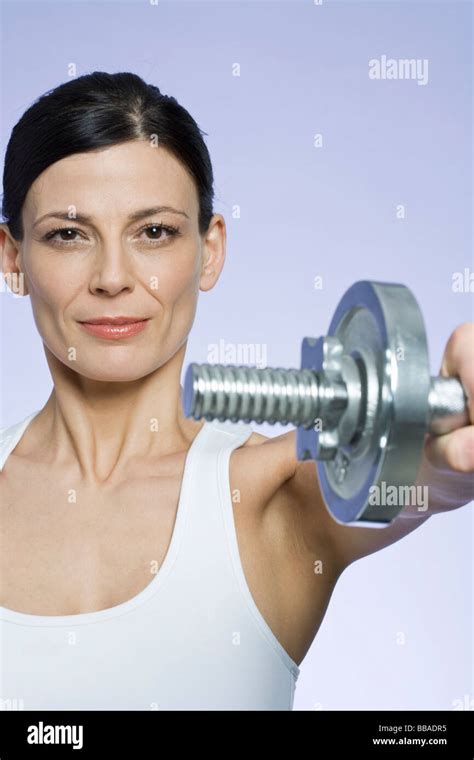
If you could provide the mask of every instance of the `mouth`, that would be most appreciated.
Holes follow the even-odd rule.
[[[101,317],[78,322],[82,328],[90,334],[100,338],[104,338],[110,340],[118,340],[131,337],[143,331],[151,318],[134,317],[130,316],[119,316],[117,317]]]

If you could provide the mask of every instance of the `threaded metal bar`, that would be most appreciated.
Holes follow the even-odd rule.
[[[192,416],[196,419],[200,418],[263,423],[262,422],[311,426],[320,415],[322,403],[334,400],[335,405],[342,411],[347,401],[343,388],[338,387],[337,392],[323,383],[323,374],[309,369],[258,368],[243,366],[201,364],[191,363],[187,370],[184,388],[184,408],[186,416]]]

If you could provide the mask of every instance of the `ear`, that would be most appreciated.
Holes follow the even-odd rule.
[[[200,279],[200,290],[207,291],[211,289],[217,281],[224,265],[226,249],[226,229],[224,217],[219,214],[214,214],[211,219],[208,229],[203,240],[203,261]]]
[[[16,295],[20,296],[29,294],[25,275],[22,270],[21,259],[21,254],[18,243],[12,236],[6,223],[0,225],[0,252],[1,268],[3,279],[11,292]]]

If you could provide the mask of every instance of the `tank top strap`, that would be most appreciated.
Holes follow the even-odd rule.
[[[198,568],[202,578],[209,573],[209,583],[216,573],[229,565],[230,555],[233,549],[227,537],[229,521],[233,511],[229,466],[230,456],[233,450],[244,444],[253,432],[251,426],[243,423],[221,422],[215,420],[207,421],[194,442],[193,449],[192,466],[189,470],[185,498],[185,514],[180,555],[180,561],[185,563],[189,572]]]
[[[9,455],[19,441],[23,433],[31,420],[38,414],[40,410],[36,410],[18,422],[10,426],[0,428],[0,471],[2,471],[5,463],[7,460]]]

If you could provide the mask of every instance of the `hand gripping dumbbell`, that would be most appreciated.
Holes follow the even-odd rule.
[[[414,483],[421,459],[425,434],[439,435],[469,424],[466,393],[458,378],[430,377],[427,341],[422,313],[411,291],[403,284],[361,281],[352,285],[343,296],[331,321],[327,336],[302,339],[300,369],[264,368],[190,363],[186,372],[183,393],[183,408],[186,416],[220,421],[293,424],[297,427],[297,460],[316,459],[320,484],[325,504],[339,523],[383,528],[397,516],[405,504],[396,498],[372,499],[375,486],[381,494],[393,493],[393,487],[405,489]]]

